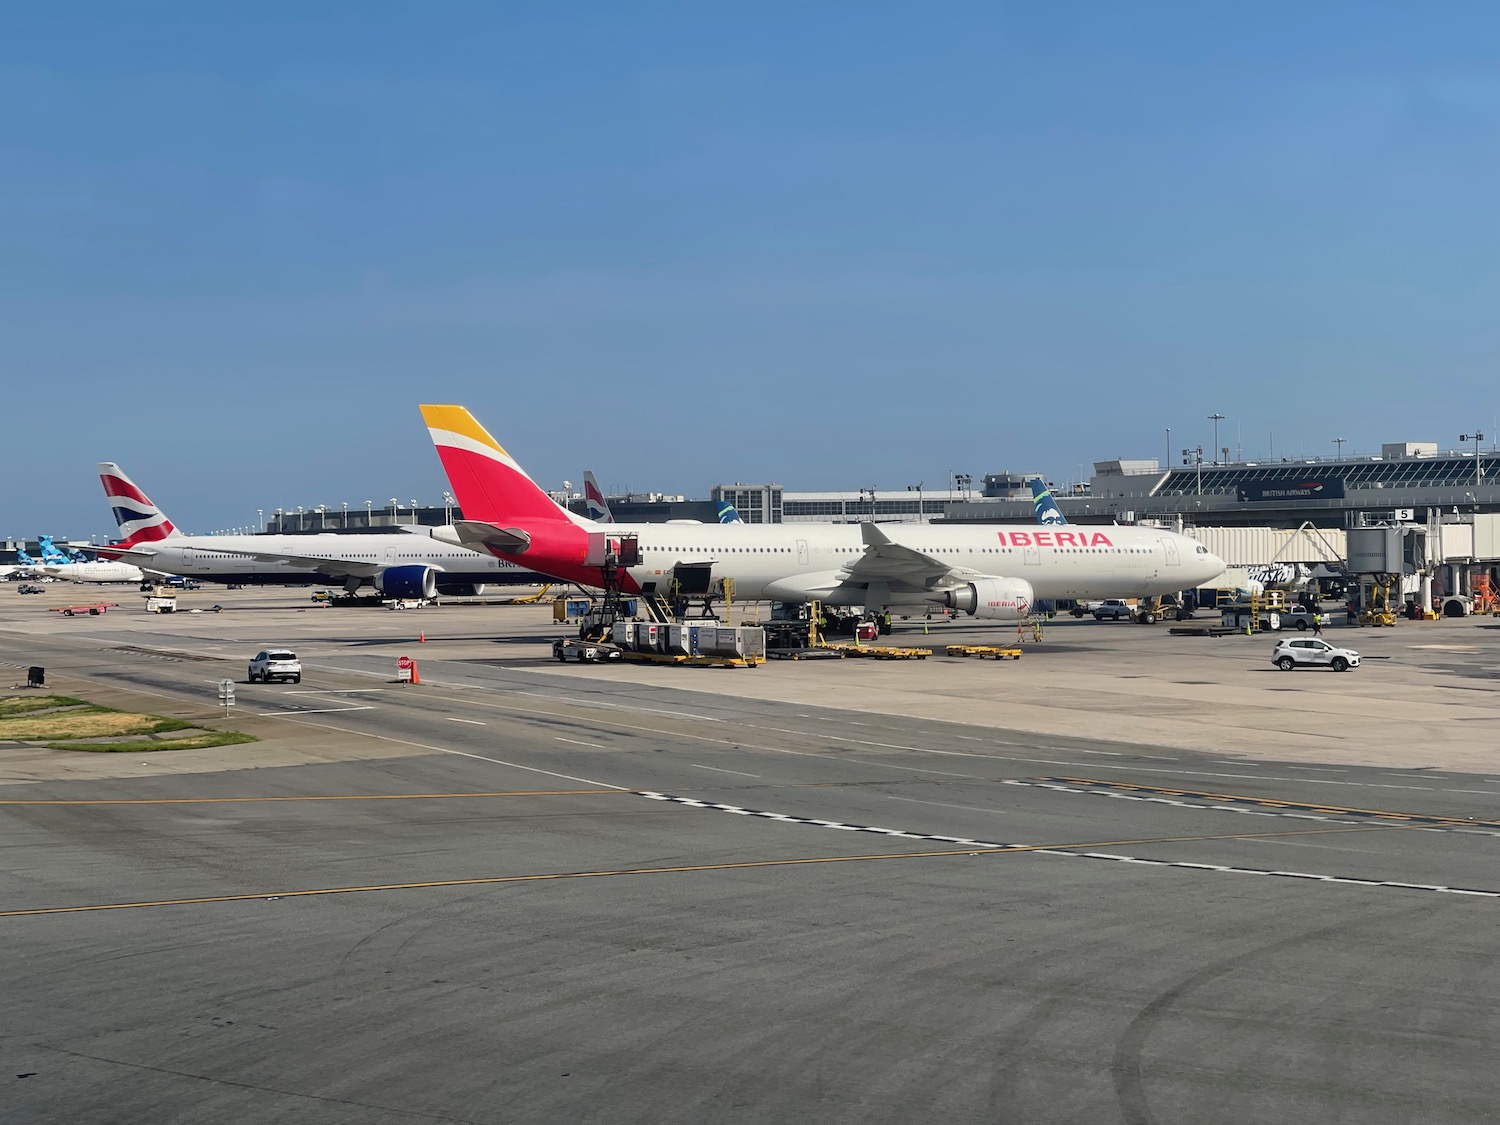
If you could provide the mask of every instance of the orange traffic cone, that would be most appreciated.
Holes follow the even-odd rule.
[[[419,673],[417,661],[412,661],[411,666],[411,674],[410,683],[416,685],[421,683]]]
[[[425,630],[419,632],[419,643],[425,643]]]

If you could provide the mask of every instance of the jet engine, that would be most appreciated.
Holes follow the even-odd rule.
[[[386,597],[405,599],[430,599],[436,596],[436,572],[433,568],[417,565],[409,565],[388,568],[381,572],[375,580],[376,588]]]
[[[987,578],[965,583],[946,592],[945,604],[950,608],[981,619],[1011,621],[1021,621],[1030,614],[1034,601],[1034,593],[1031,584],[1023,580],[1003,578]]]
[[[487,587],[484,583],[462,582],[445,582],[438,579],[437,586],[438,590],[445,595],[454,596],[472,597],[481,596],[485,593]]]

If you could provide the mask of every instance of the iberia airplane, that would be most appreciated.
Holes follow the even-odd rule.
[[[1047,529],[1036,525],[822,524],[719,525],[595,524],[557,505],[462,405],[423,405],[423,417],[466,519],[455,522],[453,535],[464,544],[559,579],[596,587],[602,585],[606,552],[635,536],[640,557],[625,567],[620,581],[628,593],[666,593],[675,577],[685,589],[704,589],[704,581],[732,577],[738,599],[860,605],[875,611],[901,606],[945,606],[982,619],[1016,621],[1026,617],[1037,599],[1154,596],[1200,586],[1224,573],[1225,563],[1191,538],[1163,530],[1120,526]]]

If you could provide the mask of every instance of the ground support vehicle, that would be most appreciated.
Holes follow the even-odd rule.
[[[1019,660],[1022,655],[1022,649],[1018,647],[1006,647],[958,644],[945,646],[945,655],[963,657],[974,656],[982,659],[988,657],[996,660],[1013,659]]]
[[[1221,625],[1191,625],[1174,627],[1169,630],[1169,635],[1176,636],[1202,636],[1217,637],[1242,634],[1244,629]]]
[[[24,583],[17,587],[17,593],[22,595],[33,594],[41,594],[45,592],[45,588],[39,585]]]
[[[102,615],[110,608],[116,607],[118,603],[100,603],[77,605],[65,607],[54,607],[50,612],[57,612],[64,616],[69,617],[83,615],[97,616]]]
[[[1300,666],[1330,667],[1337,672],[1343,672],[1360,665],[1361,659],[1358,652],[1332,645],[1318,638],[1290,638],[1280,641],[1273,650],[1272,662],[1283,671],[1291,671]]]
[[[826,643],[820,647],[838,652],[845,657],[857,657],[888,660],[925,659],[932,654],[932,650],[923,648],[911,648],[849,643]]]
[[[1132,619],[1134,611],[1125,601],[1118,599],[1107,599],[1093,605],[1090,611],[1096,621],[1109,620],[1115,621]]]
[[[596,663],[623,660],[623,649],[609,642],[593,641],[577,638],[559,638],[553,642],[553,655],[560,662],[566,662],[571,659],[581,663]]]

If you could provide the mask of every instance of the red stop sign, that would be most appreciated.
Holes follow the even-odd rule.
[[[400,656],[398,659],[398,670],[411,670],[413,662],[409,656]]]

